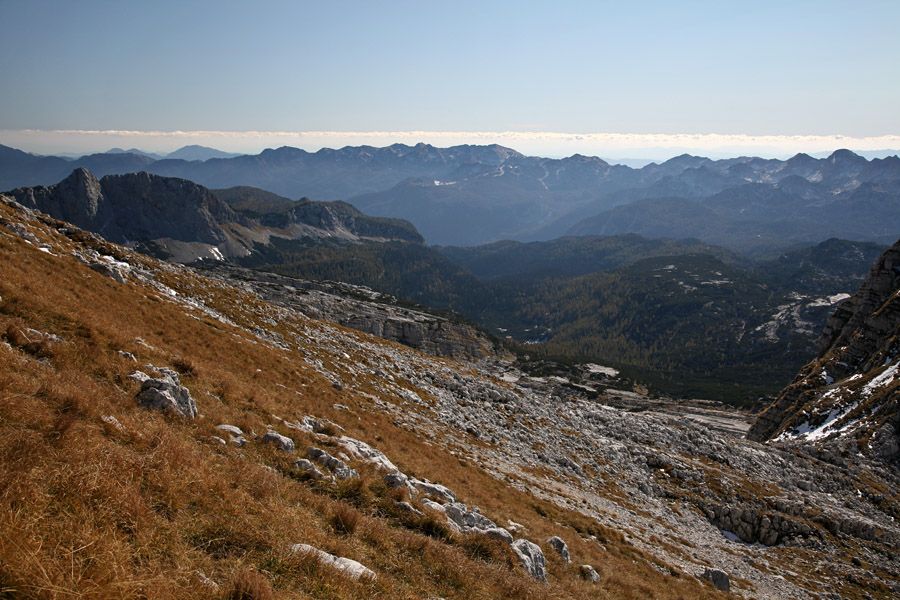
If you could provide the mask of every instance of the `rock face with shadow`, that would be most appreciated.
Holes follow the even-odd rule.
[[[830,453],[860,453],[889,462],[896,462],[900,453],[897,433],[900,428],[898,357],[900,353],[900,241],[884,252],[874,265],[857,293],[840,304],[828,321],[819,342],[820,352],[816,359],[804,367],[795,379],[757,420],[748,432],[748,438],[755,441],[775,439],[789,443],[812,444],[827,448]]]

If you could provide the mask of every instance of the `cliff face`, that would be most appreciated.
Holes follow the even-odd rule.
[[[772,438],[813,442],[830,442],[848,451],[853,441],[857,450],[892,462],[900,457],[898,448],[900,380],[897,376],[900,347],[900,241],[882,254],[857,293],[841,304],[829,320],[820,341],[820,355],[807,366],[758,419],[747,434],[750,439],[760,441]]]
[[[394,240],[422,243],[422,238],[411,224],[401,220],[368,217],[348,204],[284,200],[285,204],[273,212],[255,218],[234,210],[210,190],[185,179],[149,174],[145,172],[106,176],[99,179],[86,169],[78,168],[56,185],[20,188],[9,193],[22,205],[76,225],[118,244],[141,244],[140,248],[158,257],[186,263],[202,259],[221,259],[251,254],[256,243],[266,244],[273,237],[290,238],[331,238],[351,244],[366,239],[375,241]]]
[[[109,175],[98,180],[89,170],[78,168],[56,185],[16,189],[10,193],[21,204],[100,235],[109,241],[121,243],[138,240],[154,240],[164,238],[190,243],[200,243],[215,246],[223,243],[229,238],[222,225],[246,222],[208,190],[187,180],[161,177],[144,173],[133,173],[122,175]]]

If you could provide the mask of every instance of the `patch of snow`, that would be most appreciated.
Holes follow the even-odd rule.
[[[887,369],[864,386],[862,393],[865,396],[869,396],[877,389],[885,386],[891,383],[894,379],[900,364],[895,364]]]
[[[219,249],[215,247],[211,247],[210,252],[216,260],[220,261],[224,261],[226,259],[225,258]]]
[[[610,367],[590,363],[585,365],[589,373],[605,375],[609,377],[616,377],[619,375],[619,371]]]
[[[810,307],[831,306],[850,298],[850,294],[843,293],[814,299],[806,305]]]

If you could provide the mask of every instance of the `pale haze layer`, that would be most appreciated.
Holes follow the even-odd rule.
[[[0,125],[0,143],[40,153],[98,151],[117,146],[166,152],[191,142],[243,153],[286,144],[311,149],[363,143],[501,143],[531,154],[558,156],[577,152],[610,156],[670,155],[681,150],[719,154],[782,155],[847,147],[862,150],[897,148],[900,131],[900,46],[896,42],[900,2],[878,2],[646,2],[630,6],[617,2],[494,3],[348,2],[322,3],[292,2],[25,2],[0,0],[0,79],[5,83]]]

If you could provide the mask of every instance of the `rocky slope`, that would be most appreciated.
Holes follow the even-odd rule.
[[[788,448],[751,442],[715,423],[741,419],[713,408],[675,410],[622,387],[614,372],[595,365],[570,376],[529,377],[503,356],[487,355],[480,360],[440,358],[305,316],[317,306],[311,295],[291,294],[284,281],[248,282],[221,273],[212,279],[185,267],[158,262],[111,245],[76,228],[6,201],[0,206],[0,247],[8,268],[41,276],[53,267],[82,275],[69,281],[90,281],[90,293],[138,298],[143,312],[169,305],[189,316],[183,328],[215,339],[195,352],[216,352],[220,363],[244,365],[246,372],[203,374],[216,363],[178,355],[200,414],[220,415],[241,405],[264,416],[241,416],[259,430],[258,418],[265,418],[265,436],[242,436],[250,426],[219,421],[196,424],[178,435],[195,436],[249,474],[266,473],[244,502],[255,508],[231,518],[254,519],[256,498],[268,489],[293,490],[296,480],[309,481],[309,490],[376,462],[405,466],[391,481],[414,480],[407,507],[474,530],[505,529],[520,563],[535,579],[506,594],[565,597],[657,597],[701,577],[745,598],[893,598],[900,592],[900,504],[897,467],[853,454],[838,455],[807,446]],[[18,360],[29,369],[58,368],[54,358],[41,358],[53,336],[97,339],[102,326],[60,330],[68,321],[55,318],[34,334],[24,328],[41,313],[29,306],[29,290],[2,280],[3,316],[25,320],[22,327],[8,329],[4,360]],[[266,538],[241,542],[223,528],[192,534],[219,560],[237,551],[260,559],[257,564],[279,585],[303,585],[305,578],[291,579]],[[366,534],[337,543],[338,557],[359,562],[381,581],[392,581],[399,571],[389,543],[373,536],[373,517],[367,516]],[[117,334],[122,350],[161,360],[156,346],[180,345],[183,334],[158,323],[130,325],[148,338],[133,340],[135,333]],[[135,410],[117,402],[98,427],[114,440],[129,439],[107,419],[136,428]],[[257,453],[263,444],[285,454],[301,443],[316,446],[305,453],[326,482],[319,485],[308,466]],[[313,525],[296,530],[291,547],[330,564],[338,560],[315,552]],[[158,509],[168,519],[183,519],[204,504],[169,501]],[[617,585],[606,568],[613,565],[618,572],[647,565],[643,581]],[[186,399],[176,376],[155,366],[157,384]],[[332,425],[293,416],[313,405],[327,413]],[[590,564],[577,575],[567,566],[553,535],[565,541],[573,564]],[[100,286],[78,260],[117,280]],[[465,596],[466,588],[439,587],[443,597]],[[289,495],[294,510],[302,509],[306,497],[297,490]],[[172,454],[172,440],[157,432],[162,447],[154,452]],[[265,388],[236,394],[245,380]],[[683,597],[701,597],[707,588],[676,592]],[[374,587],[367,595],[388,597],[390,589]],[[102,379],[122,386],[123,376],[102,375]],[[521,503],[508,494],[517,490],[532,500]],[[15,401],[52,393],[35,389]],[[112,361],[104,356],[92,357],[91,366]],[[180,431],[177,420],[156,425]],[[339,427],[352,431],[353,440],[342,439]],[[245,546],[214,546],[220,539]],[[322,378],[330,384],[327,390],[313,386]],[[338,487],[334,493],[353,493],[353,488]],[[103,342],[96,351],[115,352]],[[73,546],[89,557],[94,550]],[[341,561],[354,572],[368,572]],[[231,354],[248,358],[227,362]],[[482,509],[469,508],[475,497]],[[594,583],[593,569],[604,574]]]
[[[900,454],[900,411],[898,405],[897,359],[900,344],[900,241],[881,255],[857,293],[842,303],[830,318],[821,339],[819,356],[802,370],[795,380],[759,418],[747,434],[754,440],[776,439],[818,445],[843,453],[862,453],[896,463]]]
[[[246,269],[222,263],[201,265],[201,270],[205,275],[223,282],[233,283],[239,281],[245,290],[251,291],[267,301],[316,319],[321,319],[405,345],[431,355],[475,360],[502,352],[501,348],[484,333],[469,324],[430,312],[423,307],[419,309],[404,306],[393,296],[374,291],[366,287],[334,282],[315,282],[282,276],[274,273]]]
[[[230,257],[250,255],[258,245],[267,246],[271,238],[332,240],[344,243],[395,240],[421,242],[421,237],[409,223],[398,220],[370,218],[344,203],[295,202],[282,198],[276,203],[270,202],[263,214],[246,214],[234,210],[213,192],[188,180],[149,174],[145,172],[103,176],[100,180],[85,168],[78,168],[56,185],[13,189],[10,195],[22,204],[96,233],[113,242],[135,246],[156,256],[183,262],[192,262],[199,259],[221,260]]]

